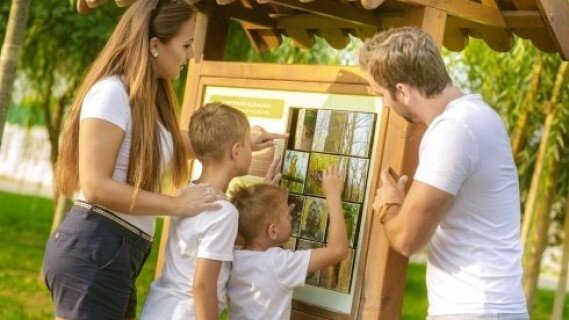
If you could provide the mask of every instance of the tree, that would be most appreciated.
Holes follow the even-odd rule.
[[[50,159],[54,170],[59,148],[59,137],[66,112],[72,101],[85,72],[96,56],[106,41],[117,20],[121,10],[113,6],[103,7],[87,16],[80,16],[71,4],[57,0],[46,0],[39,2],[35,2],[30,15],[28,34],[25,39],[22,57],[21,71],[27,85],[27,95],[32,104],[32,112],[41,115],[48,134],[51,149],[50,154]],[[65,208],[65,198],[59,196],[54,187],[54,206],[55,212],[52,227],[52,232],[62,219]]]
[[[561,160],[557,157],[559,145],[556,141],[561,138],[558,122],[562,106],[559,102],[569,70],[569,62],[560,62],[550,99],[546,109],[547,113],[541,137],[539,150],[523,219],[529,221],[524,240],[524,253],[523,260],[525,268],[524,273],[524,286],[529,311],[531,312],[535,297],[535,292],[539,275],[542,255],[547,245],[547,239],[551,217],[550,213],[555,197],[555,188],[557,184],[557,178]]]
[[[10,11],[6,32],[0,54],[0,144],[1,142],[7,113],[13,89],[13,84],[16,77],[16,71],[24,38],[30,2],[30,0],[13,0]]]

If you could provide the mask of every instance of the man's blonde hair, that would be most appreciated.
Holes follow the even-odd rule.
[[[247,135],[250,126],[246,115],[242,112],[223,103],[215,102],[207,104],[192,114],[189,126],[189,136],[196,158],[202,162],[220,161],[229,147],[238,142],[244,143],[246,139],[250,139]]]
[[[452,83],[438,48],[429,34],[418,28],[412,27],[401,27],[380,32],[365,42],[359,53],[359,63],[361,68],[369,73],[377,84],[387,89],[394,98],[397,83],[402,83],[410,85],[418,89],[425,97],[430,98],[435,96],[442,92],[445,87]]]
[[[270,222],[278,219],[278,214],[277,209],[280,204],[287,201],[287,191],[280,187],[267,184],[256,184],[247,187],[243,186],[237,188],[231,192],[231,201],[235,206],[239,213],[239,218],[238,227],[239,233],[244,239],[246,243],[250,243],[262,233]]]

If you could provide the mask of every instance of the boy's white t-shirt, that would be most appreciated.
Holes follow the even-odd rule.
[[[237,234],[238,222],[238,211],[229,201],[216,201],[223,206],[220,210],[202,212],[196,216],[188,218],[172,218],[166,249],[164,270],[161,277],[152,283],[151,287],[142,311],[140,320],[188,320],[195,319],[194,297],[192,291],[197,258],[208,259],[222,262],[217,282],[218,308],[220,314],[226,306],[226,285],[229,277],[234,245]]]
[[[453,204],[438,226],[428,246],[427,271],[427,284],[430,315],[463,314],[521,313],[527,312],[522,282],[520,232],[520,202],[517,170],[513,158],[509,138],[499,115],[483,101],[480,95],[471,94],[463,96],[451,102],[442,114],[430,124],[421,142],[419,154],[419,163],[414,179],[454,195]]]
[[[128,92],[120,76],[116,75],[103,78],[94,84],[87,93],[82,103],[80,117],[80,121],[89,118],[95,118],[104,120],[115,125],[125,132],[116,161],[113,175],[113,179],[120,182],[126,182],[131,144],[131,111]],[[161,165],[162,171],[170,163],[173,153],[173,143],[171,133],[167,131],[163,125],[159,123],[161,143]],[[152,216],[142,216],[115,212],[118,216],[134,225],[149,235],[154,235],[154,230],[155,218]],[[77,200],[86,200],[81,191],[77,197]]]
[[[229,300],[229,311],[230,319],[241,320],[260,320],[286,320],[290,320],[293,290],[296,287],[304,285],[310,259],[311,250],[298,250],[294,252],[278,247],[262,251],[235,250],[230,279],[227,285],[227,292]]]

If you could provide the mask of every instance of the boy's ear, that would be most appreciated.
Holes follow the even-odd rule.
[[[232,144],[230,154],[231,160],[236,160],[239,155],[239,143]]]
[[[267,228],[268,235],[271,240],[276,240],[277,238],[277,229],[275,224],[274,223],[270,223],[272,224],[269,224],[268,229]]]

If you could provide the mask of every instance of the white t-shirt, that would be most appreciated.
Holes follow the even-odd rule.
[[[518,177],[507,132],[498,114],[483,101],[480,95],[471,94],[463,96],[449,103],[445,111],[430,124],[421,142],[418,167],[414,179],[454,195],[454,202],[434,233],[428,247],[427,274],[426,278],[429,302],[429,315],[465,313],[523,313],[527,312],[524,292],[522,288],[522,276],[520,234],[520,205]]]
[[[311,250],[298,250],[294,252],[277,247],[263,251],[235,250],[234,259],[230,277],[227,287],[227,291],[230,305],[229,310],[230,319],[241,320],[260,320],[290,320],[293,288],[304,285],[310,259]]]
[[[104,120],[117,126],[125,132],[117,158],[113,175],[113,179],[120,182],[126,182],[131,144],[131,110],[127,90],[119,75],[105,77],[94,84],[92,88],[88,91],[82,103],[80,117],[81,121],[87,118],[95,118]],[[149,235],[153,235],[154,229],[155,218],[151,216],[140,216],[123,213],[115,212],[118,216],[141,229]],[[159,123],[160,130],[162,163],[161,167],[163,172],[165,167],[169,164],[173,154],[173,144],[171,134]],[[80,192],[76,200],[85,200],[84,194]]]
[[[192,289],[197,258],[222,261],[217,283],[218,309],[221,314],[226,305],[226,285],[229,277],[238,225],[238,210],[228,201],[216,201],[223,207],[215,211],[207,211],[190,218],[172,218],[169,236],[166,247],[165,262],[162,276],[152,283],[151,287],[142,311],[140,320],[188,320],[195,319],[195,310]]]

